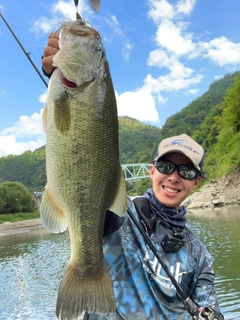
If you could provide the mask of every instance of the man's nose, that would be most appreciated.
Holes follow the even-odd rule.
[[[180,179],[177,169],[177,167],[172,173],[168,175],[168,181],[170,181],[174,183],[178,183]]]

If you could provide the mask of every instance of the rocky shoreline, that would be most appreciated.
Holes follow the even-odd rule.
[[[216,180],[212,179],[209,183],[203,186],[199,192],[195,192],[185,200],[182,204],[188,209],[200,209],[211,208],[213,209],[219,207],[223,207],[231,205],[232,206],[240,206],[240,176],[239,172],[237,173],[233,173],[221,178],[222,179]]]

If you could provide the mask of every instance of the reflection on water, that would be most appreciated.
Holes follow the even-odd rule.
[[[57,319],[55,315],[55,308],[57,292],[63,271],[69,258],[69,239],[64,234],[60,235],[44,234],[43,236],[39,235],[35,237],[30,235],[14,237],[10,239],[7,238],[0,243],[0,298],[0,320],[27,319],[42,320]]]
[[[222,312],[226,319],[240,319],[240,267],[239,269],[240,259],[239,255],[240,251],[240,208],[220,208],[213,211],[209,210],[199,210],[188,214],[189,227],[194,231],[205,244],[214,259],[215,281],[218,297]]]
[[[38,232],[4,239],[0,239],[0,320],[24,320],[28,319],[41,320],[45,320],[56,319],[55,312],[56,298],[59,285],[70,254],[69,239],[66,234],[56,235]],[[216,286],[222,311],[226,319],[240,319],[240,277],[239,272],[240,232],[240,208],[236,209],[231,208],[212,211],[195,211],[188,214],[188,224],[193,231],[199,236],[206,245],[214,258],[214,267],[216,275]]]

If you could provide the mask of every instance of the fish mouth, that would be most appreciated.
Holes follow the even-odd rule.
[[[68,87],[73,88],[77,88],[77,84],[73,82],[66,78],[66,76],[64,76],[63,72],[61,75],[61,80],[62,84]]]

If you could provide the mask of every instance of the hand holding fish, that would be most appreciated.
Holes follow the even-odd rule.
[[[53,62],[53,58],[55,54],[59,51],[59,33],[57,32],[51,32],[49,35],[47,45],[44,49],[43,59],[42,60],[42,64],[43,68],[46,73],[47,74],[51,74],[54,69]]]
[[[55,54],[59,51],[59,32],[52,32],[49,34],[47,46],[44,48],[44,52],[42,60],[42,66],[46,74],[50,76],[54,69],[53,62],[53,58]],[[93,10],[97,13],[99,12],[100,8],[100,0],[89,0],[89,3]],[[78,0],[74,0],[75,6],[78,7]]]

